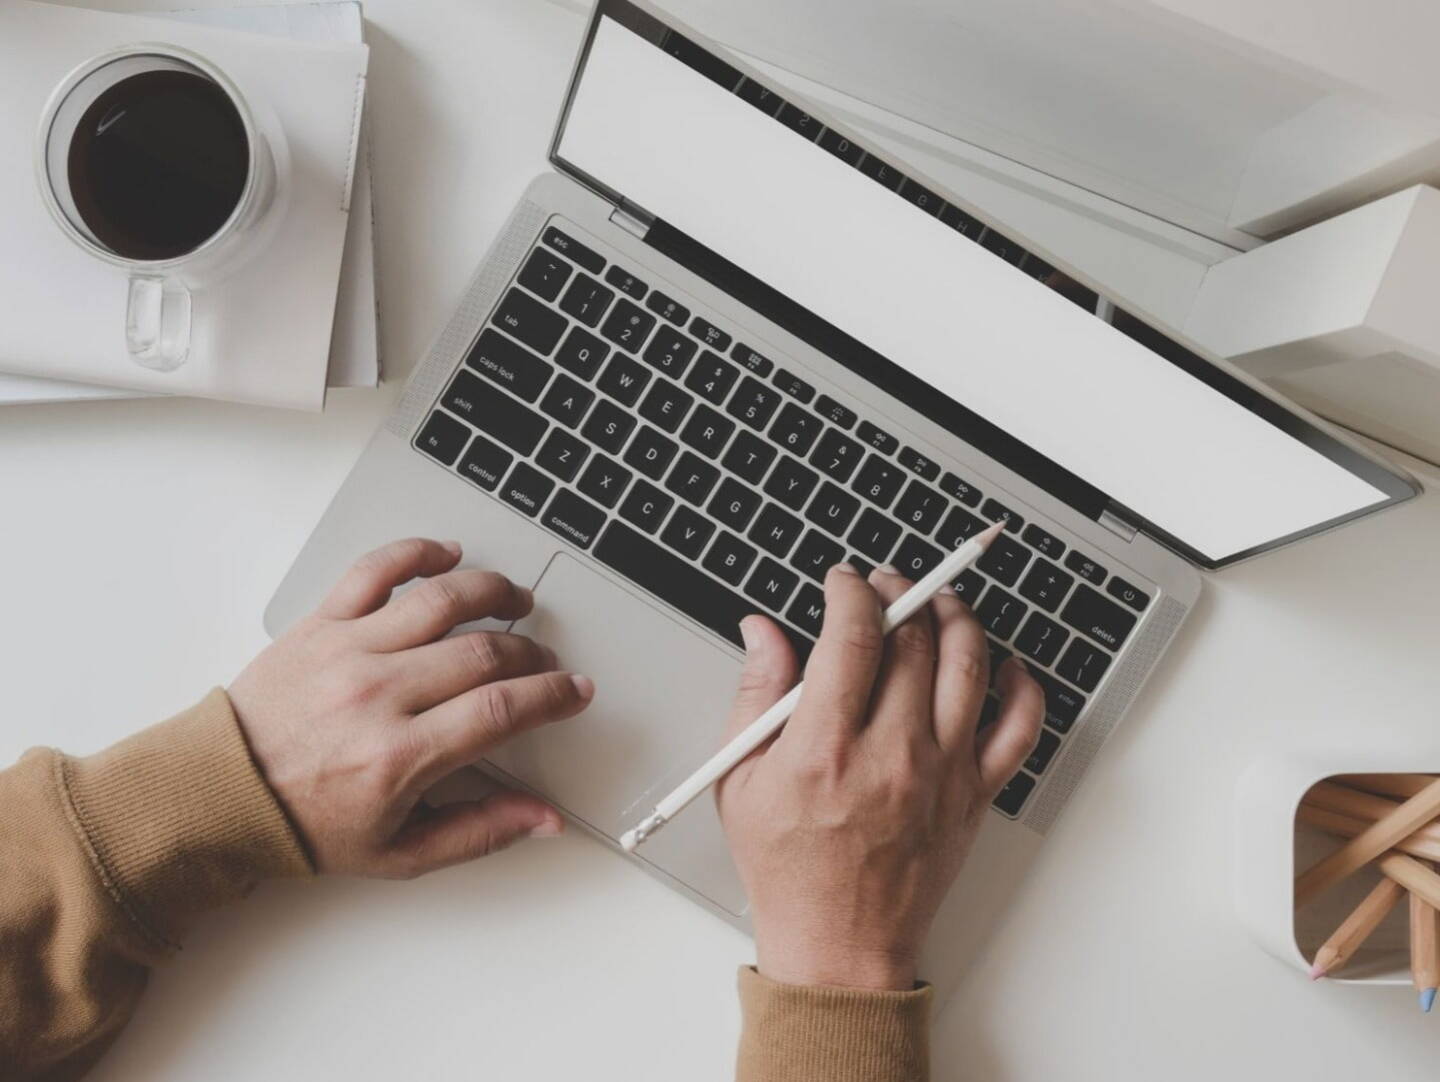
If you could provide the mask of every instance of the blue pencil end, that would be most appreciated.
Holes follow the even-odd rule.
[[[1435,1002],[1437,993],[1437,989],[1433,987],[1422,990],[1419,994],[1419,1001],[1421,1009],[1427,1013],[1431,1012]]]

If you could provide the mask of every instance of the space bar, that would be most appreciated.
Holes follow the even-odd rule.
[[[744,646],[737,624],[746,616],[761,610],[760,606],[729,590],[694,567],[621,522],[612,520],[591,553],[600,561],[737,646]]]

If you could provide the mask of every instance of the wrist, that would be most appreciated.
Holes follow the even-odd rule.
[[[768,942],[757,934],[757,969],[765,977],[784,984],[858,989],[870,991],[910,991],[916,986],[917,964],[914,953],[900,948],[871,948],[839,943],[806,943],[787,936],[780,942]]]

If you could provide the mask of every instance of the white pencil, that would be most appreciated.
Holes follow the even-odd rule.
[[[782,727],[798,704],[804,686],[803,680],[717,752],[685,781],[657,804],[653,813],[621,837],[620,843],[625,852],[632,852],[682,810],[719,780]],[[888,634],[925,605],[944,587],[981,556],[1005,526],[1001,521],[961,545],[887,608],[883,618],[883,633]]]

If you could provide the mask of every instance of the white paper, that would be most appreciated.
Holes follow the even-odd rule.
[[[0,159],[0,251],[0,301],[7,316],[0,328],[0,370],[144,391],[185,394],[316,410],[321,407],[348,215],[341,200],[353,168],[352,147],[368,53],[362,44],[306,44],[149,18],[14,1],[0,8],[0,129],[8,145],[26,150]],[[116,45],[156,40],[186,47],[210,58],[237,83],[264,125],[267,117],[285,131],[282,218],[267,249],[215,289],[197,293],[191,358],[173,373],[155,373],[133,363],[124,350],[124,276],[76,248],[56,227],[40,199],[31,150],[43,102],[64,74],[83,61]]]
[[[561,156],[1041,452],[1208,556],[1219,559],[1382,501],[1385,494],[1077,307],[610,19],[601,23],[564,133]]]

